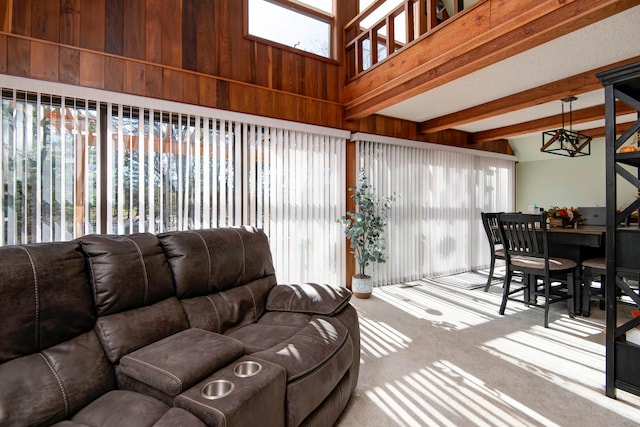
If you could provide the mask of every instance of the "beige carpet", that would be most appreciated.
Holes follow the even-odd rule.
[[[605,373],[604,312],[592,305],[592,317],[569,318],[564,303],[556,304],[550,315],[550,329],[543,328],[543,310],[509,302],[505,316],[498,315],[501,287],[493,287],[488,294],[479,289],[470,290],[425,281],[375,288],[373,297],[367,300],[351,299],[361,318],[361,368],[358,385],[337,425],[341,427],[357,426],[637,426],[640,422],[640,397],[619,390],[615,400],[604,395]],[[629,316],[626,307],[619,315]]]

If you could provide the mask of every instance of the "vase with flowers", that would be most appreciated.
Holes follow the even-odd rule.
[[[580,223],[585,221],[586,219],[583,217],[578,208],[570,207],[571,208],[554,206],[547,211],[547,217],[549,226],[554,227],[576,227]]]

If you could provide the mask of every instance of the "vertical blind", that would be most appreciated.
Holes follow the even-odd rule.
[[[131,96],[135,103],[120,103],[119,94],[85,89],[88,93],[99,95],[90,100],[27,91],[23,88],[2,88],[2,108],[0,160],[0,183],[3,189],[1,245],[74,239],[85,234],[102,232],[120,234],[208,228],[248,224],[264,229],[270,240],[279,282],[315,281],[342,284],[345,270],[344,256],[346,243],[336,220],[344,211],[346,131],[310,126]]]
[[[475,154],[469,150],[451,150],[430,144],[424,144],[357,133],[354,138],[357,143],[356,154],[360,168],[366,171],[372,185],[378,194],[383,196],[395,193],[398,197],[390,212],[386,234],[388,263],[371,265],[368,270],[376,285],[395,283],[487,267],[490,256],[480,217],[481,211],[511,211],[514,205],[514,181],[515,161],[506,157]]]

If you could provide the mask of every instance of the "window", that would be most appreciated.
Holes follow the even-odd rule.
[[[279,279],[284,282],[312,281],[317,282],[341,283],[345,273],[345,242],[340,225],[335,221],[345,210],[345,157],[347,131],[261,118],[248,115],[100,91],[21,79],[15,79],[15,87],[1,88],[2,113],[0,123],[0,188],[4,189],[1,211],[0,246],[51,241],[66,241],[91,233],[123,234],[250,225],[263,229],[270,239],[274,263]],[[24,89],[32,86],[48,92],[31,92]],[[69,95],[59,97],[57,88]],[[78,100],[77,96],[93,96]]]
[[[270,1],[266,0],[248,0],[248,34],[297,49],[325,57],[330,58],[332,50],[332,28],[333,20],[331,0]]]

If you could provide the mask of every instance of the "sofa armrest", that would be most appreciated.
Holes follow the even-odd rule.
[[[348,304],[352,294],[350,290],[344,287],[338,287],[329,285],[312,283],[304,283],[302,284],[279,284],[272,288],[267,298],[266,309],[270,311],[278,311],[297,312],[310,314],[327,315],[333,315],[339,312]]]

